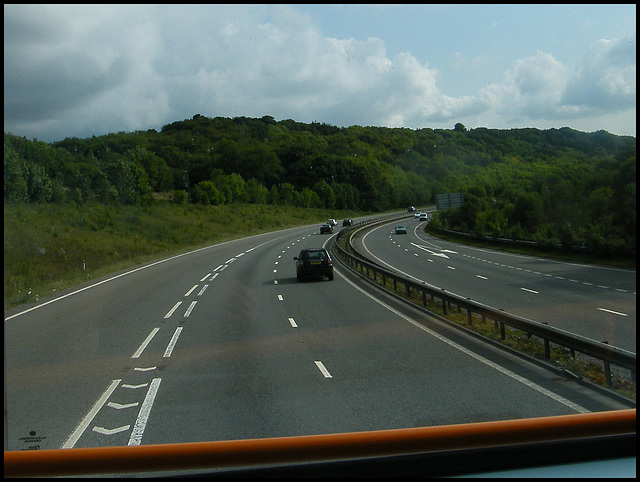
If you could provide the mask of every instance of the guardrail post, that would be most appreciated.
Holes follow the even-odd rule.
[[[443,296],[442,301],[442,305],[443,315],[447,316],[447,311],[446,300]]]
[[[606,383],[608,387],[611,387],[612,385],[611,371],[610,362],[606,360],[604,360],[604,367],[605,377]]]
[[[471,309],[469,309],[467,310],[468,314],[468,325],[471,326],[472,326],[472,313]]]
[[[550,359],[550,344],[548,339],[546,337],[544,340],[544,347],[545,355],[545,359]]]
[[[499,323],[500,331],[500,335],[502,340],[505,340],[506,336],[505,331],[505,324],[502,322],[497,322]]]

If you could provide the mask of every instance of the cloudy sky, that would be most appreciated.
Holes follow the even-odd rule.
[[[566,126],[586,132],[605,130],[618,135],[636,135],[636,5],[619,5],[154,5],[4,5],[4,132],[50,142],[70,137],[88,137],[112,132],[161,129],[163,125],[199,114],[209,117],[263,117],[345,126],[349,125],[452,129],[459,121],[469,128],[484,127],[504,129],[530,127],[546,129]]]

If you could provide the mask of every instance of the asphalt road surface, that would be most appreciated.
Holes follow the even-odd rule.
[[[5,312],[5,450],[15,450],[191,442],[361,431],[536,417],[628,408],[568,379],[483,344],[382,295],[335,262],[335,280],[297,281],[293,258],[302,248],[324,246],[333,236],[319,234],[319,224],[227,242],[152,263],[86,285],[28,307],[21,307]]]

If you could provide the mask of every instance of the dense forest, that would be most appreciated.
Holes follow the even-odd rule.
[[[155,202],[191,203],[214,205],[235,203],[272,204],[373,212],[433,204],[437,193],[463,192],[464,206],[436,214],[433,225],[480,235],[583,247],[602,255],[636,256],[636,137],[620,137],[603,131],[585,133],[567,128],[545,130],[533,129],[467,129],[459,122],[451,130],[368,127],[356,126],[341,128],[321,123],[304,124],[291,120],[276,121],[273,117],[251,118],[209,118],[196,114],[192,119],[171,123],[159,130],[118,133],[84,139],[68,138],[51,144],[4,133],[4,203],[58,203],[151,204]]]

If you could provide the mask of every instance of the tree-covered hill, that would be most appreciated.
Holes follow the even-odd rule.
[[[344,128],[318,123],[305,124],[291,120],[277,121],[268,115],[261,118],[210,118],[199,115],[166,125],[158,132],[154,130],[112,134],[84,139],[68,138],[52,144],[5,134],[4,197],[6,203],[38,202],[63,203],[149,204],[158,198],[208,205],[236,203],[281,204],[301,207],[375,211],[433,204],[437,193],[463,192],[465,200],[464,207],[440,213],[433,222],[437,225],[484,235],[525,239],[568,245],[581,244],[603,254],[635,255],[635,232],[636,222],[635,137],[620,137],[603,131],[585,133],[566,128],[545,130],[531,129],[500,130],[481,128],[469,130],[459,123],[452,129],[416,129],[351,126]]]

